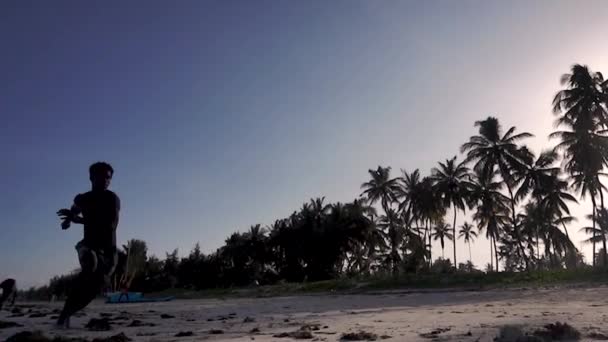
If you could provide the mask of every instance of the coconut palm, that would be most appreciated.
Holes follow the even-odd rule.
[[[580,230],[590,235],[592,236],[583,242],[590,243],[594,244],[605,240],[608,235],[608,210],[604,209],[600,209],[594,216],[590,215],[587,217],[593,219],[594,223],[592,227],[585,227]],[[595,260],[596,258],[595,251],[594,249],[592,258]],[[606,266],[606,263],[602,266]],[[603,259],[604,262],[607,261]]]
[[[549,212],[554,214],[559,218],[566,216],[570,216],[570,211],[566,202],[579,203],[568,191],[568,183],[560,179],[555,175],[547,182],[543,186],[543,197],[541,198],[540,205],[545,208]],[[564,222],[563,226],[566,236],[569,237],[568,231]]]
[[[469,249],[469,262],[472,262],[471,244],[475,239],[478,235],[476,231],[473,230],[474,226],[467,222],[464,222],[459,232],[459,236],[458,237],[463,239],[466,244],[467,242]]]
[[[517,179],[515,175],[525,168],[525,161],[530,159],[527,154],[528,151],[519,147],[518,142],[525,138],[534,136],[526,132],[515,134],[516,129],[514,126],[508,129],[506,133],[502,134],[502,129],[498,119],[489,116],[487,119],[475,122],[475,126],[479,127],[479,135],[470,137],[469,142],[465,143],[461,148],[461,152],[466,153],[465,163],[475,163],[473,168],[485,174],[493,174],[497,169],[506,187],[510,197],[511,219],[512,232],[517,243],[519,252],[526,262],[527,267],[529,267],[529,262],[522,243],[516,217],[516,199],[513,189]]]
[[[380,200],[383,209],[386,211],[397,199],[396,195],[400,190],[397,178],[390,179],[390,167],[384,167],[378,166],[377,170],[368,170],[371,177],[371,180],[362,184],[361,187],[364,190],[361,196],[365,196],[369,201],[371,205]]]
[[[591,71],[587,66],[576,64],[571,67],[571,73],[562,75],[561,84],[566,87],[555,95],[553,102],[553,109],[554,113],[561,116],[557,121],[558,125],[568,122],[575,122],[574,128],[578,131],[595,131],[598,125],[605,128],[608,127],[608,112],[606,106],[606,87],[607,83],[604,79],[601,73]]]
[[[449,240],[453,240],[455,238],[452,234],[450,225],[442,221],[436,223],[433,229],[432,236],[435,241],[439,240],[442,250],[442,258],[445,259],[444,253],[445,243],[445,239]]]
[[[494,254],[496,263],[496,269],[498,272],[498,252],[496,244],[508,219],[508,208],[509,198],[503,195],[500,191],[504,183],[493,180],[495,175],[483,173],[483,170],[477,169],[472,176],[469,201],[471,206],[475,207],[475,211],[473,215],[473,219],[477,224],[480,230],[480,234],[484,229],[486,232],[486,237],[490,240],[491,258]]]
[[[608,138],[596,125],[596,132],[579,130],[576,129],[577,122],[563,117],[560,124],[569,126],[570,130],[565,130],[553,132],[549,137],[560,139],[560,142],[556,145],[555,150],[563,153],[565,164],[565,170],[569,173],[572,180],[572,186],[580,193],[582,198],[589,196],[592,202],[592,217],[598,210],[597,199],[599,195],[601,208],[604,208],[603,202],[603,186],[600,180],[600,176],[605,175],[602,171],[603,167],[608,164]],[[604,264],[608,264],[606,258],[608,258],[604,248]],[[593,249],[595,254],[595,239],[593,239]],[[603,240],[602,243],[607,244]]]
[[[432,168],[432,177],[434,184],[434,190],[441,200],[445,208],[453,207],[453,215],[452,236],[456,236],[456,222],[458,210],[465,211],[466,198],[468,194],[468,168],[462,163],[458,164],[456,161],[456,155],[452,159],[448,159],[445,163],[439,163],[439,168]],[[453,243],[454,267],[457,268],[456,239],[452,239]]]
[[[528,157],[528,159],[524,161],[523,169],[516,170],[515,176],[518,183],[520,183],[516,193],[516,200],[521,201],[530,193],[534,199],[539,200],[544,195],[546,190],[549,185],[559,173],[560,171],[559,167],[555,167],[553,164],[557,161],[558,155],[554,150],[549,150],[541,153],[538,158],[534,160],[534,154],[529,151],[522,154]],[[528,149],[524,147],[523,149]]]
[[[387,261],[391,268],[393,275],[397,275],[398,271],[398,266],[401,259],[399,252],[405,232],[404,227],[397,211],[391,208],[388,208],[386,214],[380,217],[379,227],[383,231],[385,238],[388,242],[390,251],[386,258]]]
[[[605,130],[608,126],[608,122],[606,82],[601,73],[593,72],[586,66],[576,64],[571,69],[571,74],[562,75],[562,84],[565,88],[557,93],[553,102],[555,114],[559,116],[555,123],[559,126],[566,126],[566,129],[552,133],[551,137],[561,139],[555,149],[564,153],[565,168],[572,178],[574,186],[581,192],[581,196],[590,195],[592,202],[592,209],[593,225],[596,221],[595,216],[598,209],[595,196],[599,195],[602,210],[604,209],[602,187],[599,177],[604,166],[608,164],[608,138],[605,134]],[[604,245],[604,265],[608,264],[608,255],[605,248],[606,244],[605,237],[600,235],[601,240]],[[597,239],[592,238],[594,256]],[[595,227],[591,231],[596,232]]]

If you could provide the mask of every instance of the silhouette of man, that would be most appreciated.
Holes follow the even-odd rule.
[[[11,305],[14,305],[17,295],[16,282],[13,278],[8,278],[0,283],[0,289],[2,289],[2,295],[0,298],[0,310],[2,309],[4,302],[10,300]]]
[[[89,172],[92,190],[76,196],[71,209],[61,209],[57,213],[63,221],[61,225],[64,230],[69,228],[71,223],[82,224],[84,228],[84,238],[75,246],[81,267],[81,271],[76,277],[71,285],[64,307],[57,321],[59,327],[69,328],[70,317],[74,314],[88,305],[101,291],[103,287],[107,284],[116,266],[118,257],[116,246],[116,229],[119,221],[120,201],[117,195],[108,189],[114,172],[113,168],[105,162],[98,162],[90,165]]]

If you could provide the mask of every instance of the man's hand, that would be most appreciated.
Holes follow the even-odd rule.
[[[74,216],[72,211],[69,209],[65,209],[65,208],[63,209],[59,209],[61,210],[57,211],[57,215],[63,220],[67,220],[66,219],[71,221],[71,220],[73,217]]]
[[[61,227],[64,231],[65,230],[69,228],[74,215],[73,216],[73,212],[69,209],[60,209],[57,213],[57,214],[60,218],[62,220]]]
[[[64,220],[63,222],[62,220],[61,227],[64,231],[65,230],[69,228],[71,223],[69,220]]]

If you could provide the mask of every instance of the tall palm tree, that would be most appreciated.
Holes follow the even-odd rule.
[[[555,95],[553,102],[553,110],[556,115],[561,115],[556,124],[560,125],[566,122],[575,122],[576,124],[574,128],[579,131],[595,131],[598,125],[605,128],[608,127],[608,112],[606,106],[606,85],[608,84],[601,73],[591,71],[587,66],[576,64],[571,67],[571,73],[562,75],[561,84],[566,87]]]
[[[452,159],[448,159],[445,163],[439,163],[439,168],[432,168],[432,178],[434,182],[434,189],[441,200],[446,209],[453,206],[453,215],[452,236],[456,236],[456,222],[458,210],[465,211],[465,205],[468,194],[468,168],[462,163],[458,164],[456,161],[456,155]],[[457,269],[456,239],[452,239],[453,243],[454,265],[455,269]]]
[[[557,93],[553,102],[555,114],[559,116],[555,123],[559,126],[566,126],[566,130],[554,132],[549,136],[561,140],[555,149],[564,153],[565,169],[573,179],[573,185],[580,191],[582,196],[590,195],[592,202],[593,232],[595,232],[596,214],[598,210],[595,196],[599,195],[602,209],[604,209],[602,187],[599,177],[604,166],[608,164],[608,138],[605,134],[605,130],[608,126],[608,122],[606,82],[601,73],[593,72],[586,66],[575,64],[571,69],[571,73],[562,76],[562,84],[565,88]],[[604,264],[608,265],[608,254],[604,246]],[[594,256],[597,239],[592,238]],[[604,236],[600,236],[602,243],[606,246],[606,240]],[[592,262],[595,266],[595,257]]]
[[[490,240],[491,255],[494,254],[496,263],[496,269],[498,272],[498,250],[496,245],[497,241],[501,235],[508,218],[508,208],[509,198],[502,194],[500,191],[504,183],[495,181],[493,174],[487,174],[478,169],[474,171],[472,176],[470,198],[469,197],[470,205],[475,207],[475,211],[473,215],[473,220],[477,222],[480,232],[485,229],[487,238]]]
[[[445,209],[437,193],[433,187],[433,180],[429,177],[421,178],[419,171],[415,169],[411,174],[402,169],[403,176],[399,179],[400,185],[398,192],[398,198],[403,199],[399,206],[403,214],[409,217],[416,227],[412,233],[419,234],[426,247],[427,251],[421,255],[428,255],[428,261],[430,266],[432,262],[431,243],[431,223],[436,222],[444,216]]]
[[[473,263],[472,262],[471,243],[472,242],[473,242],[478,235],[476,231],[473,230],[474,226],[467,222],[464,222],[459,232],[459,238],[465,239],[464,240],[466,244],[467,242],[469,249],[469,262]]]
[[[442,250],[442,258],[445,259],[444,253],[445,243],[445,239],[451,240],[455,239],[451,232],[451,228],[449,224],[447,224],[444,222],[438,222],[434,227],[433,229],[432,236],[435,241],[439,240]]]
[[[515,134],[516,129],[514,126],[508,129],[506,133],[502,134],[502,129],[498,119],[489,116],[487,119],[475,122],[475,126],[479,127],[479,135],[472,136],[461,148],[461,152],[466,153],[465,163],[474,163],[474,169],[479,171],[486,175],[493,174],[497,169],[505,184],[509,194],[511,207],[511,222],[512,232],[516,241],[520,253],[526,263],[527,268],[529,268],[529,261],[522,242],[516,217],[516,199],[513,189],[517,180],[516,173],[523,169],[525,165],[525,160],[530,158],[526,154],[527,150],[519,147],[518,142],[525,138],[532,137],[532,134],[526,132]]]
[[[401,259],[399,252],[405,232],[397,211],[391,208],[388,208],[386,214],[380,217],[379,227],[381,228],[384,233],[385,238],[388,242],[390,252],[386,259],[391,267],[393,275],[397,275],[399,263]]]
[[[554,177],[544,185],[543,194],[540,204],[543,207],[550,213],[554,214],[559,218],[566,216],[570,216],[570,211],[567,202],[579,203],[568,191],[568,183],[555,176]],[[564,222],[563,226],[566,236],[569,237],[568,231]]]
[[[608,210],[604,209],[600,209],[593,217],[587,216],[595,221],[592,227],[585,227],[580,230],[592,236],[588,239],[583,242],[590,243],[594,244],[605,240],[608,235]],[[596,259],[595,250],[592,257],[594,260]],[[602,265],[606,267],[606,264]],[[603,261],[606,262],[605,258]]]
[[[565,169],[570,174],[572,181],[572,186],[580,193],[582,198],[589,196],[592,202],[592,217],[598,210],[597,199],[599,195],[601,208],[604,208],[602,191],[604,187],[600,180],[600,176],[605,175],[602,171],[603,167],[608,164],[608,136],[602,131],[596,128],[597,132],[589,131],[576,130],[577,123],[570,120],[562,118],[561,125],[570,125],[569,130],[565,130],[553,132],[550,136],[552,138],[557,138],[561,140],[556,146],[554,150],[563,152],[565,163]],[[608,266],[606,249],[604,249],[604,261]],[[594,252],[595,250],[595,238],[592,242]],[[607,244],[603,240],[602,243]]]

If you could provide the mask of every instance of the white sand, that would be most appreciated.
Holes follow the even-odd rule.
[[[91,338],[113,335],[123,332],[135,341],[198,341],[202,340],[225,341],[290,341],[292,338],[277,338],[272,335],[298,330],[304,324],[320,324],[320,331],[312,331],[316,341],[338,341],[343,333],[363,330],[377,334],[391,336],[387,341],[432,341],[419,335],[437,328],[449,328],[449,331],[439,333],[434,341],[492,341],[501,326],[515,324],[531,329],[558,321],[569,323],[586,336],[591,332],[602,332],[608,335],[608,287],[571,287],[556,288],[482,291],[478,292],[451,292],[411,293],[394,291],[389,293],[348,295],[319,295],[267,298],[212,300],[179,300],[163,303],[137,304],[105,304],[97,301],[85,310],[86,316],[72,319],[72,329],[66,332],[54,330],[50,316],[40,318],[18,317],[8,318],[11,312],[1,311],[0,320],[22,323],[25,327],[0,329],[0,341],[22,330],[42,330],[50,335],[79,336]],[[110,313],[115,317],[122,313],[131,319],[127,321],[118,321],[112,324],[112,331],[102,332],[91,332],[83,327],[90,318],[99,317],[101,313]],[[134,319],[157,325],[153,327],[125,327]],[[36,303],[39,311],[57,309],[61,304]],[[179,331],[193,331],[194,337],[173,337]],[[210,329],[220,329],[225,333],[215,335],[209,334]],[[172,314],[176,318],[160,319],[160,313]],[[220,321],[220,316],[228,316],[232,313],[237,315]],[[253,328],[258,328],[260,333],[249,333]],[[253,318],[254,322],[244,322],[246,317]]]

